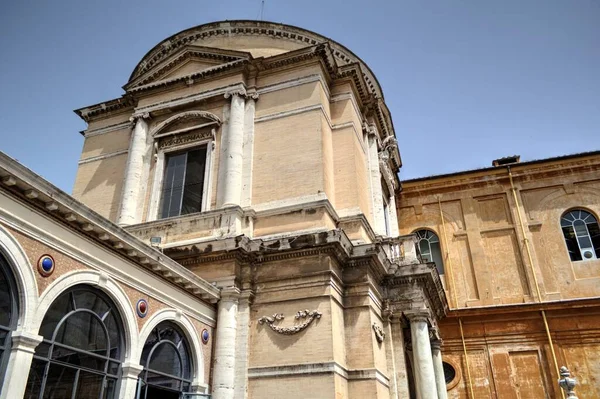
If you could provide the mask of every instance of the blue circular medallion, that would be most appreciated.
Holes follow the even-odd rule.
[[[201,336],[203,344],[207,344],[209,340],[210,336],[208,331],[207,329],[203,329],[201,333]]]
[[[54,271],[55,266],[55,262],[52,256],[48,255],[43,255],[39,258],[38,263],[38,271],[42,276],[46,277],[51,275]]]
[[[147,301],[145,299],[141,299],[137,302],[136,309],[137,313],[140,318],[144,318],[148,314],[148,310],[149,308]]]

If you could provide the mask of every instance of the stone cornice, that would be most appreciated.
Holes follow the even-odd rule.
[[[133,109],[136,103],[133,97],[129,95],[125,94],[120,98],[115,99],[93,105],[86,107],[74,110],[75,113],[79,116],[86,122],[88,122],[92,119],[102,114],[118,111],[123,111],[127,109]]]
[[[228,50],[216,48],[193,45],[186,45],[168,58],[167,58],[160,64],[148,70],[142,75],[126,84],[123,89],[128,90],[137,86],[142,86],[157,80],[172,70],[177,66],[190,59],[198,58],[213,61],[218,61],[223,64],[225,64],[246,59],[247,60],[252,59],[252,55],[248,52]]]
[[[36,209],[45,216],[55,220],[87,237],[98,244],[128,259],[144,269],[148,269],[168,281],[172,282],[193,295],[212,302],[219,298],[219,291],[211,285],[173,260],[166,257],[160,252],[135,238],[124,230],[93,211],[14,160],[0,152],[0,176],[2,183],[2,189]]]

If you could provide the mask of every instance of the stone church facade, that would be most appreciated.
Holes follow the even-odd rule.
[[[335,41],[298,27],[257,21],[225,21],[198,26],[169,37],[151,49],[135,67],[121,97],[75,111],[88,124],[72,198],[6,155],[0,156],[0,284],[4,293],[0,321],[1,398],[193,398],[234,399],[257,398],[341,398],[558,397],[557,365],[569,365],[591,397],[599,393],[596,320],[600,253],[599,216],[600,157],[597,153],[529,163],[506,158],[490,169],[400,182],[397,175],[402,164],[392,120],[382,90],[370,68],[350,50]]]

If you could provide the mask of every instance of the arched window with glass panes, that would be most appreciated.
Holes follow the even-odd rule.
[[[98,398],[105,399],[116,398],[118,394],[118,384],[124,352],[123,324],[115,305],[109,297],[101,291],[93,287],[81,285],[64,292],[51,305],[42,322],[39,334],[43,336],[43,341],[36,349],[31,367],[24,398],[29,399],[62,398]]]
[[[600,229],[596,217],[589,212],[584,210],[576,209],[565,213],[561,218],[561,226],[567,248],[571,261],[584,261],[598,259],[600,258]]]
[[[193,364],[191,359],[188,341],[185,335],[179,327],[170,321],[163,321],[154,328],[144,344],[142,355],[141,364],[144,368],[140,376],[138,387],[138,398],[143,399],[159,398],[164,399],[178,399],[191,390]]]
[[[422,258],[424,262],[434,262],[440,275],[444,275],[444,267],[441,252],[440,242],[438,236],[432,231],[423,229],[415,231],[418,241],[418,247]]]
[[[18,301],[16,285],[12,272],[5,258],[0,253],[0,390],[3,385],[5,373],[11,346],[11,334],[16,328],[18,316]]]

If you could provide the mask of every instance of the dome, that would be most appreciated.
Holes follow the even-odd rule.
[[[134,80],[183,46],[191,45],[250,53],[255,58],[276,56],[287,52],[328,42],[331,47],[336,61],[339,66],[354,63],[359,64],[369,89],[376,97],[383,99],[383,93],[374,75],[368,66],[351,51],[344,46],[326,37],[304,29],[289,25],[263,21],[241,20],[233,20],[208,23],[187,29],[171,36],[159,43],[146,54],[134,69],[130,77],[129,82]]]

